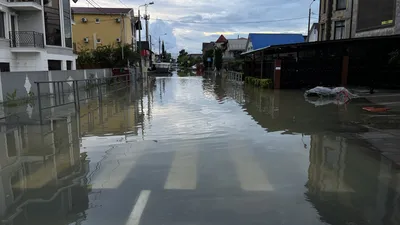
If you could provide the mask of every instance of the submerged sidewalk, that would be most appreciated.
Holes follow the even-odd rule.
[[[371,94],[366,90],[356,93],[370,102],[370,104],[365,104],[365,106],[385,107],[389,109],[387,112],[377,113],[365,112],[362,126],[368,129],[368,132],[357,134],[358,138],[366,141],[373,148],[394,163],[397,168],[400,168],[400,91],[396,90],[377,90],[375,94]]]

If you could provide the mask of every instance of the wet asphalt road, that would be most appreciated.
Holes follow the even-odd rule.
[[[44,160],[25,157],[22,166],[1,171],[4,197],[0,197],[1,215],[5,224],[69,224],[178,225],[301,224],[400,224],[400,172],[393,168],[391,162],[375,153],[364,143],[345,134],[361,131],[350,123],[361,116],[358,105],[350,105],[346,108],[338,106],[316,107],[304,101],[301,91],[266,91],[224,83],[212,77],[175,77],[157,78],[155,84],[136,87],[113,98],[97,109],[92,105],[82,109],[79,118],[53,123],[52,128],[60,129],[54,140],[60,140],[59,151],[52,159],[50,155]]]

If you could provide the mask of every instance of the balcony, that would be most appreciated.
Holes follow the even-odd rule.
[[[25,11],[38,10],[42,10],[41,0],[7,0],[8,4],[8,7],[18,11]]]
[[[14,49],[22,48],[27,49],[44,48],[44,37],[43,33],[41,33],[33,31],[10,31],[10,47]],[[14,50],[14,52],[19,52],[19,50]]]

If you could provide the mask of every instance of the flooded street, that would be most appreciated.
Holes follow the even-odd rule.
[[[277,90],[273,91],[235,85],[210,77],[174,77],[157,78],[155,83],[116,92],[101,103],[88,101],[81,107],[80,114],[54,119],[42,126],[31,124],[1,125],[0,142],[5,144],[0,149],[0,212],[1,224],[30,225],[80,224],[95,225],[101,224],[126,225],[214,225],[271,224],[393,225],[400,224],[400,171],[395,169],[392,162],[373,150],[370,144],[357,135],[367,131],[358,124],[363,121],[364,115],[357,101],[345,106],[332,105],[317,107],[305,101],[302,91]]]

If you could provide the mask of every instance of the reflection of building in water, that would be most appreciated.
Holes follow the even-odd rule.
[[[96,100],[96,107],[93,107],[93,104],[90,104],[86,107],[81,107],[80,116],[80,127],[82,135],[89,134],[93,135],[116,134],[123,134],[126,132],[132,132],[137,134],[137,122],[136,118],[137,114],[137,108],[135,104],[129,104],[125,101],[114,100],[108,101],[104,101],[99,106]]]
[[[88,162],[85,157],[80,154],[78,127],[76,118],[69,116],[65,118],[55,119],[41,127],[34,125],[1,125],[0,138],[1,145],[0,150],[0,218],[7,224],[31,224],[44,224],[44,221],[51,221],[56,224],[62,221],[67,224],[66,217],[76,222],[78,216],[82,217],[88,206],[87,187],[81,180],[86,174],[88,170]]]
[[[399,178],[391,169],[390,164],[383,160],[381,162],[372,156],[365,153],[371,151],[360,147],[356,147],[342,138],[337,138],[320,135],[312,135],[311,140],[309,178],[307,185],[308,190],[306,194],[309,200],[319,212],[322,220],[334,225],[338,224],[381,224],[390,225],[400,224],[400,183]]]

